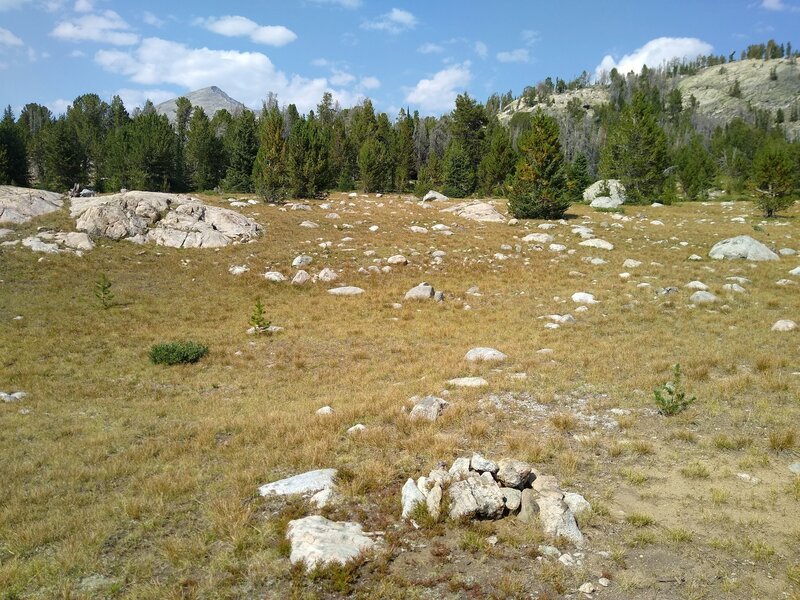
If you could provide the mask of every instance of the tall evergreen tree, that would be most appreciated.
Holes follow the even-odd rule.
[[[29,103],[24,106],[20,114],[17,124],[24,139],[28,157],[29,170],[34,180],[41,182],[44,170],[45,131],[53,122],[52,112],[46,107],[35,103]]]
[[[53,191],[66,192],[76,183],[80,183],[84,172],[85,153],[74,126],[63,116],[45,129],[44,152],[44,163],[43,178],[45,186]]]
[[[300,198],[313,198],[323,192],[328,170],[327,159],[329,152],[329,144],[324,128],[320,126],[313,112],[307,118],[299,117],[295,120],[285,146],[287,179],[291,195]]]
[[[467,195],[474,191],[477,181],[478,168],[484,153],[485,130],[488,120],[486,112],[483,106],[470,97],[466,92],[457,96],[450,126],[450,131],[453,142],[466,153],[470,170],[470,174],[467,179],[472,187],[468,190]]]
[[[783,139],[776,138],[771,140],[759,149],[755,156],[753,163],[752,183],[758,195],[755,203],[762,209],[766,217],[772,217],[780,211],[790,207],[795,201],[794,194],[797,183],[797,166],[792,157],[789,144]]]
[[[686,196],[691,200],[697,200],[706,199],[708,190],[713,186],[716,170],[716,166],[700,135],[694,135],[688,144],[679,148],[675,154],[675,160],[677,167],[677,175]]]
[[[521,157],[518,162],[512,184],[509,191],[509,210],[516,218],[543,218],[548,219],[561,218],[569,207],[570,201],[565,170],[565,163],[559,140],[559,129],[556,120],[538,109],[532,118],[530,129],[520,136],[518,143]]]
[[[276,202],[284,199],[288,192],[287,187],[283,132],[283,117],[276,104],[270,107],[265,106],[259,127],[259,148],[253,168],[253,181],[256,192],[269,202]]]
[[[75,183],[87,183],[96,189],[100,187],[100,181],[99,174],[102,170],[101,162],[103,155],[103,143],[110,124],[110,106],[96,94],[91,93],[78,96],[67,109],[66,118],[67,123],[75,130],[81,149],[81,173]]]
[[[396,171],[395,188],[399,191],[404,191],[408,186],[410,181],[416,179],[417,175],[417,168],[414,147],[414,121],[411,115],[406,111],[401,109],[396,126]]]
[[[23,134],[15,121],[12,109],[9,105],[5,110],[0,125],[0,173],[0,183],[22,186],[28,186],[28,175],[27,150]]]
[[[579,153],[575,158],[575,160],[567,166],[567,186],[574,203],[582,201],[584,190],[593,182],[589,169],[588,160],[584,153]]]
[[[252,173],[258,149],[258,142],[254,112],[245,109],[241,114],[234,118],[224,138],[228,161],[224,179],[221,183],[221,187],[227,191],[240,192],[253,192]]]
[[[188,181],[195,190],[210,190],[217,186],[222,173],[224,153],[222,147],[222,142],[214,133],[211,123],[202,107],[196,107],[193,112],[188,129],[186,145],[186,160]]]
[[[605,178],[616,178],[621,180],[626,189],[626,194],[630,200],[641,202],[652,199],[661,193],[666,178],[665,171],[668,165],[667,139],[653,112],[652,105],[647,96],[641,92],[636,92],[631,103],[624,106],[617,124],[609,131],[606,144],[601,155],[600,171]]]
[[[127,188],[155,191],[169,191],[174,172],[176,139],[173,129],[166,115],[159,115],[153,110],[143,110],[126,125],[122,141],[126,157],[127,171],[122,185]]]
[[[175,189],[184,190],[190,186],[189,178],[187,173],[186,148],[188,138],[189,122],[192,116],[192,106],[190,101],[185,97],[181,96],[176,101],[176,111],[175,126],[176,136],[175,159],[175,172],[173,178],[173,186]]]
[[[442,165],[443,193],[448,196],[460,198],[466,197],[476,188],[476,173],[473,168],[469,154],[454,137],[445,153]]]
[[[496,118],[490,123],[488,138],[488,148],[480,163],[478,170],[479,187],[481,192],[485,194],[504,194],[503,185],[506,180],[513,172],[517,157],[512,145],[508,130],[499,123]]]

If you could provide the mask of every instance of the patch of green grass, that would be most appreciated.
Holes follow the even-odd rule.
[[[707,467],[698,461],[694,461],[679,470],[684,477],[691,479],[706,479],[710,478],[710,473]]]
[[[781,429],[782,430],[771,431],[769,435],[769,447],[774,451],[779,452],[789,450],[793,448],[796,442],[796,429],[792,427]]]
[[[627,468],[622,470],[622,474],[629,483],[635,486],[642,486],[648,482],[649,478],[646,474],[631,468]]]
[[[197,342],[191,341],[179,341],[153,345],[149,352],[149,359],[153,364],[174,365],[195,363],[208,354],[208,347]]]
[[[665,534],[666,538],[670,541],[676,543],[687,543],[692,542],[693,538],[693,534],[688,530],[684,528],[670,528],[666,529]]]
[[[459,541],[459,545],[460,549],[473,553],[484,553],[490,548],[485,536],[478,532],[471,530],[463,532]]]
[[[655,524],[655,519],[650,515],[642,513],[632,513],[627,515],[625,519],[627,523],[639,528],[651,526],[651,525]]]

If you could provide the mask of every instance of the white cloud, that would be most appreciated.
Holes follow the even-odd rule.
[[[13,9],[18,8],[22,6],[31,2],[31,0],[0,0],[0,11],[4,11]]]
[[[58,115],[65,114],[68,108],[72,102],[64,99],[57,99],[46,104],[47,108],[49,108],[54,115]]]
[[[85,52],[82,51],[77,49],[73,50],[70,54],[71,57],[76,58],[81,58],[86,56]]]
[[[793,5],[786,4],[783,0],[762,0],[761,8],[772,11],[780,12],[781,11],[787,11],[796,12],[800,11],[800,7]]]
[[[93,11],[93,5],[91,0],[76,0],[74,7],[74,11],[84,13]]]
[[[535,44],[540,38],[540,32],[533,30],[523,30],[521,33],[521,37],[526,46],[531,46]]]
[[[211,17],[204,19],[197,19],[196,23],[215,33],[229,37],[248,37],[252,42],[272,46],[283,46],[296,40],[297,36],[294,32],[282,25],[274,26],[262,26],[248,18],[241,16]]]
[[[336,5],[345,8],[349,9],[353,9],[357,8],[361,6],[362,2],[361,0],[309,0],[316,4],[325,4]]]
[[[165,23],[164,21],[151,12],[145,11],[142,17],[143,22],[151,26],[158,28],[162,27]]]
[[[0,27],[0,45],[15,46],[23,46],[23,41],[18,37],[10,31],[4,28]]]
[[[206,48],[192,48],[180,43],[157,38],[146,38],[134,49],[128,51],[114,50],[100,50],[95,55],[95,61],[107,71],[127,76],[132,83],[145,86],[173,85],[188,91],[214,85],[220,87],[233,97],[252,107],[259,107],[263,98],[271,91],[277,94],[281,103],[295,103],[300,111],[304,112],[315,107],[325,91],[330,91],[336,100],[345,106],[357,101],[360,96],[357,92],[333,86],[331,81],[324,77],[311,79],[296,75],[289,76],[276,68],[267,56],[259,52],[249,52],[213,50]]]
[[[509,51],[505,51],[497,53],[496,57],[499,62],[506,63],[527,63],[530,59],[528,49],[522,48]]]
[[[179,95],[174,92],[161,89],[138,89],[122,88],[115,92],[121,99],[129,112],[135,108],[143,106],[148,99],[156,105],[167,100],[174,98]]]
[[[330,82],[334,85],[340,86],[344,86],[348,85],[352,83],[356,80],[355,76],[348,72],[337,69],[332,69],[332,74],[330,78]]]
[[[427,42],[418,47],[417,51],[422,54],[440,53],[444,51],[443,47],[434,43]]]
[[[469,61],[461,64],[453,65],[436,73],[429,79],[421,79],[413,89],[409,90],[406,96],[406,101],[419,106],[423,110],[428,112],[445,111],[453,108],[456,97],[472,79]]]
[[[375,77],[370,76],[366,77],[363,77],[360,82],[359,87],[363,89],[370,90],[380,88],[381,84],[380,80]]]
[[[115,45],[132,45],[137,43],[139,39],[138,35],[130,31],[130,27],[115,11],[107,10],[100,14],[90,14],[60,23],[51,31],[50,35],[57,38],[72,41],[88,41],[103,42]]]
[[[474,45],[474,51],[481,59],[485,59],[488,55],[488,46],[484,42],[480,41],[476,41]]]
[[[391,11],[382,15],[373,21],[364,21],[361,26],[364,29],[382,31],[392,34],[398,34],[404,31],[414,28],[418,22],[416,17],[411,12],[396,8],[392,8]]]
[[[657,67],[673,59],[691,59],[701,55],[706,55],[711,53],[713,46],[697,38],[676,38],[662,37],[650,41],[640,48],[636,49],[633,53],[624,55],[621,59],[616,60],[610,55],[605,56],[595,70],[596,76],[603,72],[609,72],[615,67],[622,75],[632,71],[636,73],[640,72],[643,65],[653,68]]]

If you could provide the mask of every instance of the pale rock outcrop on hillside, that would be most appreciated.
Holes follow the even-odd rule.
[[[4,185],[0,185],[0,223],[7,223],[22,224],[35,217],[41,216],[58,210],[63,207],[64,198],[63,194],[43,190]]]
[[[227,246],[232,243],[249,241],[257,237],[262,230],[261,226],[251,219],[229,209],[206,205],[198,199],[187,195],[153,192],[130,191],[109,196],[90,198],[76,198],[72,200],[71,216],[76,219],[77,228],[94,237],[104,237],[116,240],[126,239],[137,243],[154,242],[159,245],[178,248],[214,248]]]

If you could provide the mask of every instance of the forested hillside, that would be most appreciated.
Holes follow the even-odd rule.
[[[332,190],[424,192],[433,187],[450,196],[510,195],[521,156],[519,140],[532,126],[532,115],[540,109],[556,119],[563,160],[563,178],[571,200],[579,201],[584,187],[599,177],[622,179],[635,201],[703,199],[714,187],[737,193],[770,185],[762,171],[781,172],[782,185],[793,191],[800,158],[797,141],[800,80],[796,52],[772,42],[747,48],[739,57],[709,56],[624,75],[615,71],[601,74],[593,84],[587,72],[571,81],[549,78],[525,89],[521,97],[494,94],[483,105],[465,93],[457,98],[453,112],[437,118],[402,109],[398,115],[377,114],[370,100],[342,109],[327,92],[314,111],[302,116],[293,105],[282,107],[271,93],[258,114],[248,110],[207,114],[185,97],[174,100],[174,119],[159,113],[150,102],[130,113],[117,95],[108,104],[94,93],[77,97],[64,115],[56,115],[40,104],[27,104],[17,119],[9,106],[0,124],[0,182],[65,191],[77,183],[105,193],[125,188],[170,191],[219,189],[226,192],[256,192],[272,202],[288,197],[315,197]]]

